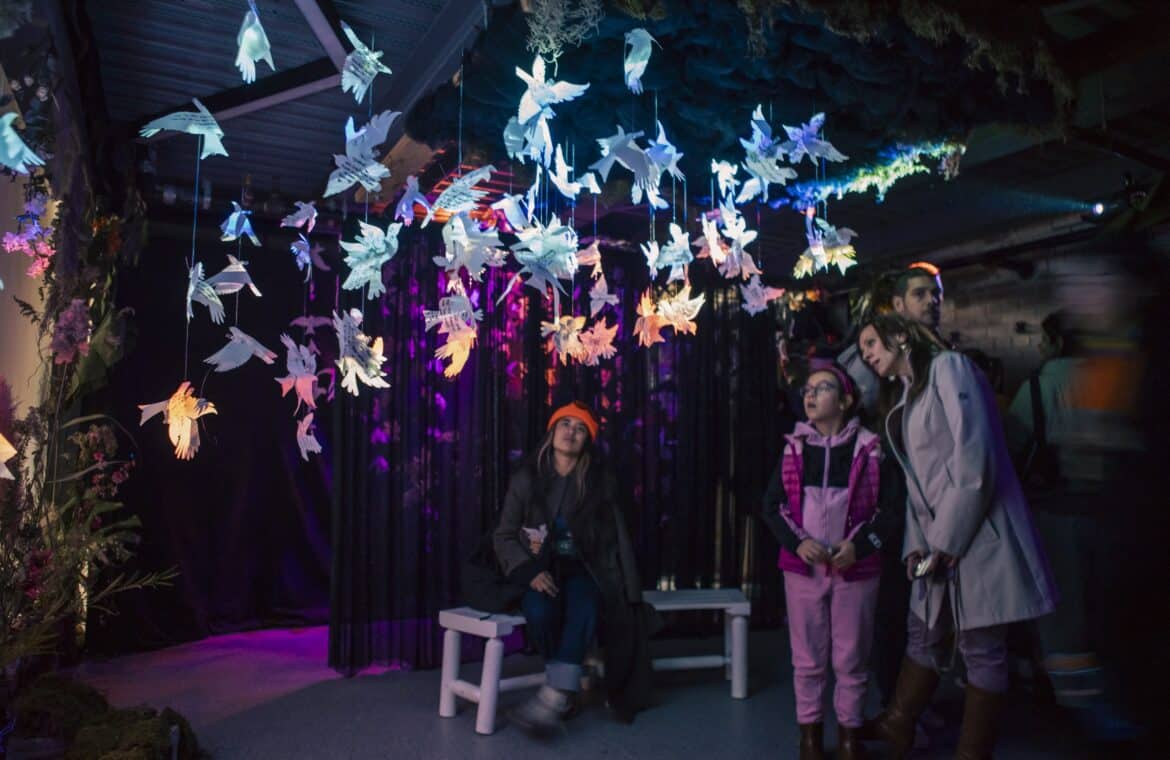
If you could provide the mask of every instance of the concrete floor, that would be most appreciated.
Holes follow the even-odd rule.
[[[733,700],[719,670],[657,674],[656,706],[640,714],[631,726],[613,721],[601,704],[590,706],[566,724],[563,735],[536,741],[500,716],[494,736],[482,737],[474,734],[474,706],[462,702],[458,716],[446,720],[437,716],[439,672],[377,669],[346,680],[325,667],[327,635],[325,628],[260,631],[216,637],[173,648],[81,665],[76,675],[105,693],[115,706],[173,707],[190,720],[202,745],[216,758],[361,758],[537,758],[554,753],[561,760],[584,758],[710,758],[796,757],[797,738],[787,641],[784,631],[758,631],[751,634],[750,699]],[[1013,693],[996,758],[1087,758],[1108,756],[1088,749],[1061,717],[1035,708],[1025,693]],[[934,748],[915,757],[951,757],[961,702],[959,691],[951,684],[936,699],[937,712],[953,724],[934,737]],[[714,640],[654,641],[657,655],[718,650],[722,642]],[[538,659],[516,654],[505,659],[505,676],[540,670]],[[501,695],[501,711],[530,694],[524,691]],[[479,664],[465,665],[463,678],[477,681]],[[826,745],[832,749],[836,734],[832,725],[826,727]]]

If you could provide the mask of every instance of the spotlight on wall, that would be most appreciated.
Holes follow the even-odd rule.
[[[1105,204],[1100,202],[1094,203],[1091,208],[1091,213],[1095,216],[1099,216],[1103,215],[1106,209]]]

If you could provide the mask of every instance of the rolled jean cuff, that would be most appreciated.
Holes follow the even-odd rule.
[[[548,661],[545,669],[546,679],[546,684],[551,687],[562,691],[579,692],[581,687],[580,683],[582,675],[582,665],[555,661]]]

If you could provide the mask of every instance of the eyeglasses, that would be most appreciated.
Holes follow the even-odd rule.
[[[839,386],[833,383],[827,382],[822,382],[814,386],[804,385],[799,390],[800,396],[803,398],[811,393],[817,395],[828,392],[838,390]]]

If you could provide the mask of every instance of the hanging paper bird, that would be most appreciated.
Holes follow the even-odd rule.
[[[640,345],[644,347],[649,347],[656,343],[665,341],[660,332],[663,322],[662,318],[657,313],[657,306],[652,297],[650,288],[641,297],[637,310],[638,317],[633,331]]]
[[[501,302],[518,280],[525,274],[529,275],[526,284],[544,294],[552,286],[555,300],[558,294],[566,294],[559,280],[572,280],[578,268],[577,254],[577,236],[575,231],[555,220],[547,227],[538,220],[534,220],[533,225],[516,233],[519,241],[511,246],[515,260],[523,266],[513,277],[497,301]]]
[[[303,329],[306,336],[313,336],[317,327],[327,327],[332,325],[333,321],[328,317],[309,315],[305,315],[291,320],[289,324]]]
[[[792,169],[781,165],[777,159],[770,159],[755,155],[749,154],[743,163],[743,167],[752,177],[745,182],[740,192],[735,199],[735,204],[743,204],[759,196],[762,203],[768,201],[768,188],[770,184],[785,185],[788,180],[796,178],[798,174]]]
[[[803,124],[799,128],[783,126],[790,139],[780,144],[780,150],[787,154],[790,163],[797,165],[806,155],[814,165],[820,157],[828,161],[837,162],[847,160],[847,156],[841,153],[829,142],[819,138],[825,122],[825,113],[817,113],[807,122]]]
[[[555,115],[551,108],[546,107],[541,110],[537,117],[522,124],[517,116],[510,117],[503,132],[504,144],[510,158],[517,160],[523,164],[530,158],[540,165],[548,167],[552,159],[553,145],[548,121]]]
[[[684,333],[695,334],[698,327],[694,321],[705,301],[705,296],[701,294],[694,298],[690,297],[691,287],[688,283],[677,294],[659,299],[657,306],[657,312],[664,325],[669,325],[678,333]]]
[[[542,112],[546,106],[575,99],[584,93],[589,87],[588,83],[582,85],[557,81],[546,82],[545,62],[538,54],[534,61],[531,75],[517,66],[515,70],[517,76],[523,80],[528,87],[519,102],[518,117],[520,123],[525,124]]]
[[[725,202],[729,200],[739,182],[735,176],[738,171],[738,167],[725,161],[717,161],[712,158],[711,167],[711,172],[715,176],[718,189],[721,197]]]
[[[309,460],[308,453],[321,453],[322,449],[320,444],[315,436],[313,423],[314,417],[314,413],[310,412],[297,423],[296,441],[302,457],[305,462]]]
[[[224,317],[224,307],[213,285],[209,284],[204,278],[202,262],[197,262],[189,271],[189,279],[186,297],[186,313],[188,321],[193,318],[192,301],[201,303],[208,308],[210,317],[215,324],[222,324]]]
[[[207,284],[211,285],[218,295],[237,293],[246,285],[255,296],[260,297],[261,293],[252,280],[246,268],[248,262],[240,260],[229,254],[227,257],[229,262],[222,270],[206,280]]]
[[[580,359],[584,353],[584,348],[579,337],[586,321],[585,317],[565,315],[553,322],[541,322],[541,333],[542,337],[550,338],[549,352],[555,350],[561,362],[565,362],[569,359]]]
[[[588,247],[579,250],[577,254],[578,263],[579,267],[592,266],[591,278],[595,280],[603,276],[602,261],[599,246],[599,240],[595,237],[593,241]]]
[[[598,366],[599,359],[609,359],[616,355],[617,348],[612,344],[618,330],[617,322],[610,326],[604,321],[594,323],[589,329],[580,333],[579,338],[583,348],[583,354],[580,359],[581,363],[587,366]]]
[[[220,226],[222,232],[221,241],[229,242],[234,241],[243,236],[247,237],[254,246],[261,246],[260,241],[252,229],[250,220],[251,210],[244,210],[236,201],[232,201],[233,210]]]
[[[793,273],[793,277],[798,279],[812,275],[817,268],[816,263],[810,253],[807,251],[799,256],[794,266]]]
[[[391,69],[380,61],[384,51],[373,51],[364,45],[348,24],[342,21],[340,26],[354,49],[347,56],[343,67],[341,82],[343,92],[352,91],[357,103],[361,103],[367,90],[378,73],[392,74]]]
[[[215,372],[226,372],[242,366],[247,360],[254,356],[267,364],[272,364],[277,355],[252,337],[233,326],[229,328],[228,343],[218,351],[205,359],[203,362],[214,365]]]
[[[440,299],[438,310],[423,310],[424,330],[429,330],[438,325],[442,328],[444,325],[450,331],[459,327],[456,322],[474,328],[476,323],[483,320],[483,310],[474,308],[460,280],[452,280],[453,284],[450,288],[451,294]]]
[[[355,130],[352,116],[347,121],[344,132],[346,139],[345,154],[334,154],[336,168],[330,174],[325,192],[326,197],[343,191],[359,182],[369,193],[380,190],[382,180],[390,176],[390,170],[374,157],[374,150],[385,141],[390,126],[400,113],[388,110],[379,114],[359,130]]]
[[[741,284],[740,288],[743,299],[742,308],[750,314],[754,316],[766,310],[770,301],[784,296],[786,290],[767,287],[762,284],[758,275],[753,275],[747,285]]]
[[[280,224],[281,227],[287,227],[304,228],[305,234],[311,234],[314,228],[318,212],[315,206],[316,201],[305,202],[299,201],[295,201],[297,211],[283,217]]]
[[[555,152],[554,170],[549,172],[549,179],[559,192],[567,198],[575,200],[583,187],[582,182],[570,180],[569,173],[570,168],[565,161],[561,146],[557,145]],[[590,173],[585,176],[592,176]]]
[[[806,213],[806,234],[809,246],[798,259],[794,272],[795,277],[807,276],[832,266],[836,266],[842,275],[856,263],[856,252],[850,241],[858,234],[850,228],[837,228],[820,218],[814,218],[814,211],[811,207]]]
[[[305,272],[305,283],[309,282],[312,272],[312,261],[310,243],[301,233],[298,240],[294,240],[290,245],[290,251],[294,256],[295,262],[299,270]]]
[[[246,13],[237,36],[238,54],[235,63],[236,67],[240,69],[244,82],[249,84],[254,82],[256,78],[256,61],[266,61],[271,70],[275,70],[270,44],[264,29],[260,22],[257,9],[254,0],[249,0],[249,11]]]
[[[671,241],[662,247],[653,266],[657,271],[669,267],[671,271],[668,278],[668,282],[684,278],[684,267],[693,261],[694,257],[690,247],[689,233],[685,232],[677,223],[670,223]]]
[[[588,168],[599,173],[603,182],[607,182],[609,173],[615,162],[619,162],[637,176],[639,168],[646,178],[650,173],[650,162],[641,148],[637,144],[636,140],[645,134],[641,131],[626,134],[622,125],[616,125],[617,133],[607,138],[596,138],[603,158],[592,164]]]
[[[203,137],[203,145],[200,160],[212,155],[229,156],[222,143],[224,133],[213,116],[196,97],[191,100],[197,108],[197,112],[180,111],[153,120],[142,127],[138,133],[143,137],[151,137],[164,129],[192,134]]]
[[[641,94],[643,89],[640,79],[644,75],[652,50],[651,44],[659,44],[644,28],[638,28],[625,33],[624,40],[624,61],[625,83],[633,94]]]
[[[297,399],[297,405],[294,411],[294,415],[299,412],[302,404],[312,409],[316,408],[315,399],[319,393],[316,359],[309,347],[296,344],[287,334],[281,334],[280,339],[287,351],[286,362],[287,376],[275,378],[281,388],[281,397],[287,395],[290,390],[294,391]],[[313,319],[332,324],[330,319],[313,317]]]
[[[502,212],[504,219],[514,232],[527,228],[532,222],[536,209],[537,203],[536,199],[542,174],[542,168],[537,164],[534,182],[525,194],[504,195],[499,201],[492,204],[489,208]]]
[[[418,178],[414,174],[407,177],[403,194],[397,204],[394,218],[401,221],[408,226],[414,221],[414,205],[421,205],[425,211],[430,211],[430,204],[425,196],[419,189]]]
[[[706,214],[701,214],[700,219],[703,235],[692,244],[701,248],[695,258],[710,258],[715,267],[722,267],[728,255],[729,247],[723,240],[715,220]]]
[[[15,480],[15,475],[6,467],[6,462],[17,454],[17,450],[12,445],[7,438],[0,434],[0,478],[4,479]]]
[[[679,152],[675,146],[667,139],[662,123],[657,121],[657,135],[654,141],[651,141],[645,151],[647,156],[653,164],[659,176],[665,171],[671,175],[675,180],[681,181],[685,178],[677,163],[685,154]]]
[[[757,231],[747,229],[745,219],[735,207],[728,202],[720,205],[721,218],[723,223],[723,235],[729,242],[728,256],[720,270],[724,277],[729,279],[741,275],[745,280],[751,275],[744,272],[745,261],[750,263],[750,256],[746,254],[744,248],[755,240],[758,235]],[[754,261],[750,265],[750,270],[755,270]]]
[[[485,266],[500,267],[506,262],[507,250],[499,248],[500,244],[498,230],[481,231],[478,223],[465,212],[452,215],[443,229],[444,255],[433,257],[434,264],[444,268],[452,282],[458,282],[459,270],[464,268],[473,280],[481,281]]]
[[[386,359],[383,355],[383,339],[379,337],[372,340],[359,330],[363,316],[361,311],[353,308],[343,316],[333,313],[334,328],[338,336],[339,356],[335,363],[344,376],[340,385],[354,396],[358,395],[357,381],[374,388],[389,388],[389,384],[385,379],[385,373],[381,368]]]
[[[386,292],[381,273],[382,266],[396,255],[398,248],[398,235],[403,223],[397,222],[390,223],[385,232],[375,226],[359,221],[360,234],[354,242],[340,241],[340,247],[349,253],[343,260],[352,270],[342,285],[344,289],[355,290],[369,284],[367,296],[371,300]]]
[[[591,314],[591,318],[596,318],[597,314],[607,305],[615,307],[619,304],[619,296],[609,293],[607,282],[603,274],[596,280],[589,293]]]
[[[779,143],[774,142],[772,128],[765,119],[762,112],[762,105],[758,105],[752,115],[752,136],[750,140],[740,138],[740,142],[748,156],[753,155],[767,159],[780,158],[783,152]]]
[[[29,174],[29,166],[42,166],[44,162],[23,140],[13,127],[13,122],[18,117],[17,113],[11,111],[0,116],[0,164],[7,167],[20,174]]]
[[[435,350],[434,355],[436,359],[449,361],[443,372],[445,377],[452,378],[458,375],[464,367],[477,339],[477,330],[473,327],[463,326],[447,331],[447,341]],[[441,326],[439,332],[444,332],[445,326]]]
[[[495,169],[491,164],[476,169],[458,178],[445,188],[436,199],[420,226],[426,227],[434,217],[435,213],[442,209],[452,214],[473,209],[478,201],[487,194],[486,190],[475,189],[475,185],[490,178]]]
[[[218,414],[214,404],[202,398],[195,398],[189,381],[183,381],[176,391],[168,400],[137,406],[141,411],[140,427],[161,412],[168,427],[169,438],[175,449],[175,455],[182,460],[191,460],[200,448],[200,442],[197,419],[208,414]]]

